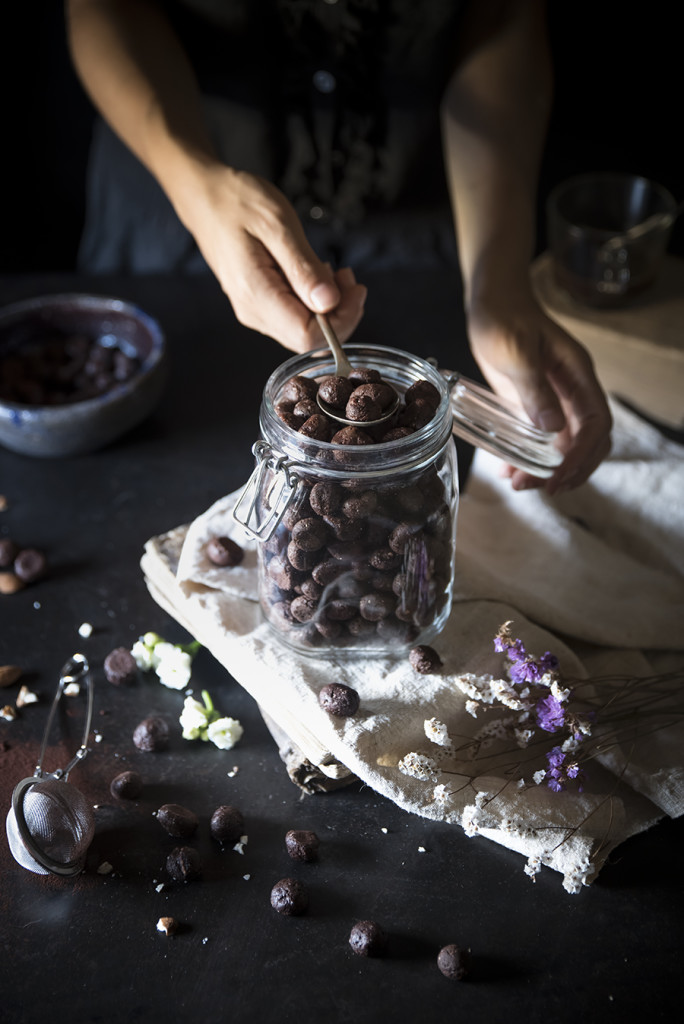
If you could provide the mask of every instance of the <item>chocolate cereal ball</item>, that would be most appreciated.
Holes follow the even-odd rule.
[[[221,805],[213,812],[210,822],[210,831],[212,836],[216,841],[224,843],[237,843],[245,833],[245,824],[243,815],[237,807],[230,805]]]
[[[322,381],[318,389],[318,398],[336,410],[344,410],[355,385],[348,378],[332,375]]]
[[[15,575],[24,583],[31,583],[40,579],[46,574],[47,568],[47,561],[45,555],[40,550],[33,548],[26,548],[19,551],[14,560],[13,566]]]
[[[271,905],[278,913],[288,916],[297,916],[302,914],[307,910],[309,902],[308,895],[303,885],[297,880],[293,878],[283,878],[273,886],[270,898]]]
[[[349,938],[349,944],[356,955],[370,957],[382,956],[387,945],[387,936],[383,929],[377,922],[370,920],[364,920],[356,923],[351,930]]]
[[[279,396],[279,403],[292,402],[292,408],[300,401],[307,398],[315,399],[318,388],[316,381],[307,377],[298,375],[291,378],[284,386]]]
[[[319,703],[322,708],[332,715],[338,717],[350,717],[358,711],[360,704],[359,692],[345,684],[337,683],[330,683],[323,686],[319,693]]]
[[[174,881],[190,882],[198,878],[202,875],[202,864],[200,856],[194,848],[186,846],[175,847],[166,859],[166,870]]]
[[[212,537],[208,542],[206,546],[206,552],[209,559],[213,564],[222,567],[234,567],[242,562],[244,555],[244,551],[236,542],[229,538],[225,537]]]
[[[133,734],[133,743],[139,750],[147,752],[158,752],[167,748],[169,741],[169,728],[166,720],[159,716],[149,716],[140,722],[136,727]]]
[[[179,804],[168,803],[161,806],[157,811],[155,816],[162,827],[169,835],[175,838],[189,838],[196,832],[199,822],[197,815],[191,810]]]
[[[320,842],[318,837],[315,832],[308,830],[297,830],[291,829],[286,833],[285,840],[285,844],[287,852],[292,859],[307,862],[317,861]]]
[[[470,959],[469,952],[454,944],[449,944],[442,948],[439,953],[437,959],[437,964],[439,969],[443,975],[451,980],[463,980],[468,974],[470,963]]]
[[[438,671],[442,666],[442,662],[440,657],[436,651],[430,645],[417,645],[409,652],[409,661],[414,670],[422,674],[430,674]]]
[[[124,799],[136,799],[142,794],[143,784],[142,778],[138,772],[132,770],[128,770],[118,774],[112,780],[110,784],[110,791],[113,796]]]
[[[118,647],[111,651],[104,660],[104,672],[108,681],[114,685],[123,685],[135,683],[138,676],[138,666],[130,650],[124,647]]]

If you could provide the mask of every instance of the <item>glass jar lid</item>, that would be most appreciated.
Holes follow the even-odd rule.
[[[453,418],[453,433],[471,444],[487,451],[511,465],[540,478],[549,478],[563,459],[563,454],[555,445],[556,433],[543,431],[524,418],[497,394],[485,387],[457,373],[442,370],[450,389],[450,405]]]

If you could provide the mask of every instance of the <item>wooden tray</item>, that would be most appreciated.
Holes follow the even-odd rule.
[[[677,429],[684,429],[684,260],[668,255],[659,278],[652,287],[620,309],[590,309],[572,299],[553,279],[550,253],[543,253],[532,266],[532,284],[538,299],[549,315],[586,346],[594,360],[598,376],[606,391],[624,400],[636,410],[658,423]]]

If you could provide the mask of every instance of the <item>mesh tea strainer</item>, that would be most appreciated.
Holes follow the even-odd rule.
[[[88,754],[87,743],[91,724],[93,705],[93,685],[86,656],[76,653],[64,665],[48,718],[38,762],[33,775],[20,781],[13,790],[12,805],[7,815],[6,828],[10,849],[16,861],[24,868],[38,874],[74,875],[82,870],[86,854],[94,833],[94,818],[92,808],[80,791],[67,781],[70,770]],[[67,766],[48,773],[43,770],[43,762],[54,717],[65,687],[83,682],[87,693],[87,704],[82,743]]]

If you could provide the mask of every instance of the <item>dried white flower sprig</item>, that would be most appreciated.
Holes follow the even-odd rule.
[[[413,750],[397,763],[401,772],[433,786],[432,799],[441,806],[470,789],[475,798],[464,806],[459,819],[468,837],[489,830],[505,831],[512,839],[524,839],[541,830],[558,833],[558,840],[545,854],[530,857],[524,871],[533,878],[561,846],[575,844],[580,832],[591,816],[610,801],[627,771],[636,740],[682,719],[684,711],[681,698],[683,671],[645,678],[606,677],[571,681],[561,679],[557,657],[547,652],[539,658],[527,652],[521,640],[512,636],[509,621],[500,628],[494,640],[495,650],[505,655],[507,679],[465,674],[454,680],[465,697],[465,710],[475,718],[490,716],[473,736],[452,736],[446,724],[434,718],[424,721],[424,731],[432,746],[429,753]],[[581,794],[588,775],[587,766],[592,760],[608,762],[617,779],[612,792],[596,796],[577,824],[530,826],[518,812],[511,817],[510,804],[521,805],[519,800],[503,802],[501,798],[542,784],[557,794],[572,788]],[[579,843],[576,858],[564,878],[564,888],[577,893],[593,869]],[[609,812],[607,829],[594,855],[607,843],[612,816]]]

